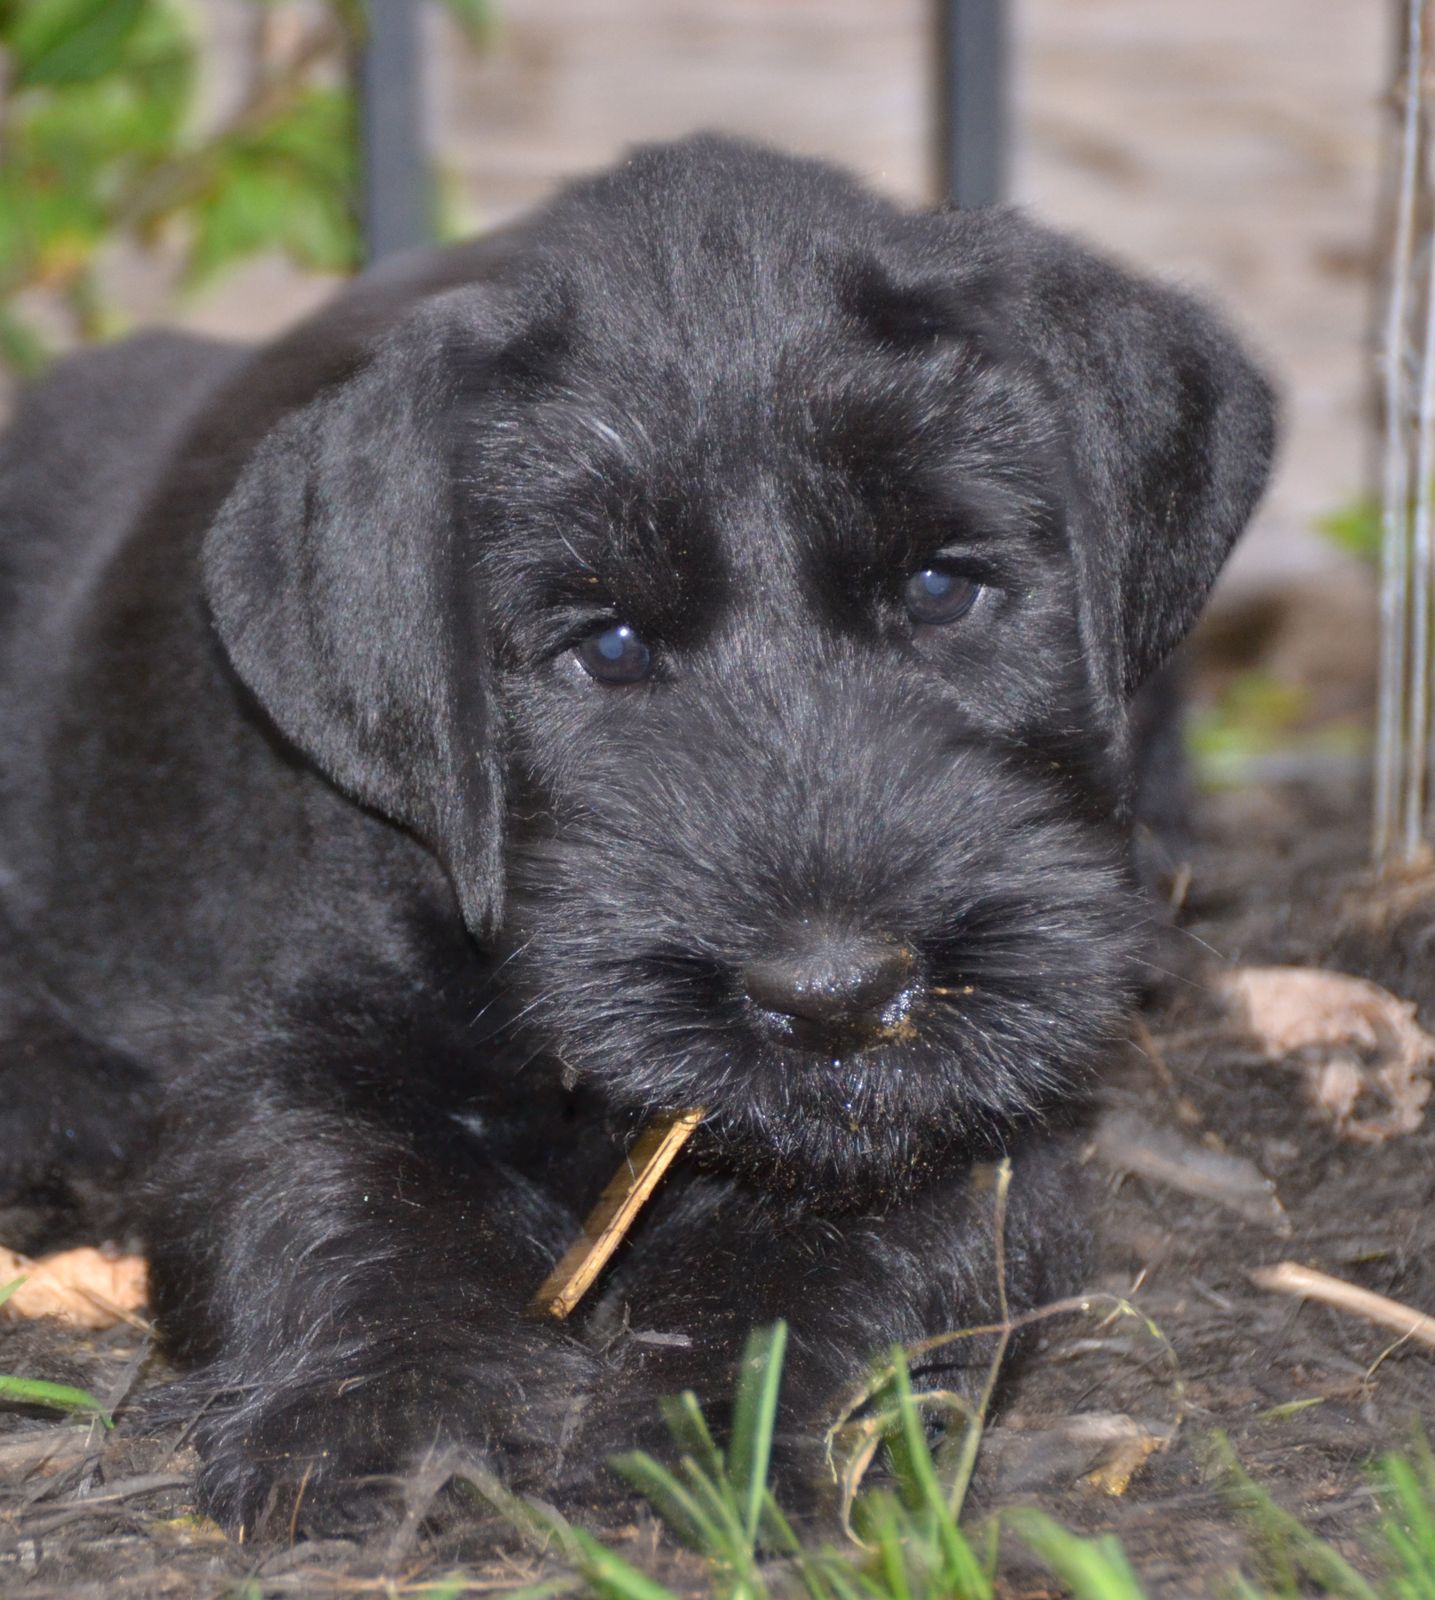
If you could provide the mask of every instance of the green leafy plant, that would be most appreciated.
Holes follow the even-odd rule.
[[[1417,1434],[1407,1454],[1389,1452],[1380,1459],[1375,1474],[1381,1516],[1371,1540],[1386,1577],[1390,1594],[1401,1600],[1435,1600],[1435,1454],[1423,1432]]]
[[[754,1334],[747,1344],[733,1410],[731,1446],[726,1454],[717,1448],[694,1396],[690,1392],[664,1405],[665,1420],[682,1455],[676,1470],[670,1470],[645,1453],[634,1452],[615,1458],[611,1465],[645,1496],[679,1537],[715,1562],[720,1592],[747,1600],[765,1592],[758,1567],[763,1546],[796,1552],[797,1544],[767,1485],[786,1328],[782,1324]]]
[[[1303,757],[1353,757],[1365,747],[1369,730],[1352,718],[1311,725],[1311,694],[1302,686],[1255,668],[1233,677],[1212,703],[1193,710],[1186,722],[1186,745],[1198,780],[1209,789],[1247,783],[1259,770],[1262,760],[1279,754]]]
[[[331,0],[328,5],[299,7],[282,0],[253,0],[252,55],[240,101],[219,121],[205,123],[198,93],[202,45],[180,0],[0,0],[0,362],[23,376],[42,366],[53,344],[107,337],[124,321],[107,280],[107,258],[117,243],[142,252],[165,251],[185,289],[207,284],[228,267],[259,252],[278,251],[305,270],[347,271],[359,262],[355,107],[347,67],[364,30],[365,0]],[[478,38],[489,21],[486,0],[444,0],[469,35]]]
[[[756,1600],[793,1584],[813,1600],[992,1600],[992,1549],[979,1556],[960,1527],[927,1440],[926,1427],[904,1360],[894,1354],[891,1389],[881,1399],[893,1471],[892,1485],[865,1491],[853,1509],[854,1552],[804,1547],[766,1483],[786,1332],[780,1325],[754,1334],[746,1349],[732,1416],[731,1445],[726,1453],[716,1448],[691,1393],[669,1406],[666,1419],[683,1454],[675,1473],[641,1453],[618,1458],[612,1465],[642,1492],[677,1535],[715,1563],[715,1593],[741,1600]],[[644,1600],[629,1593],[620,1600]]]
[[[672,1467],[641,1451],[617,1456],[610,1465],[647,1499],[674,1537],[708,1561],[713,1593],[721,1600],[763,1600],[796,1592],[812,1600],[993,1600],[1002,1518],[989,1518],[973,1540],[961,1523],[986,1415],[1012,1335],[1020,1328],[1054,1315],[1101,1310],[1106,1321],[1134,1317],[1168,1362],[1179,1415],[1183,1385],[1173,1352],[1160,1330],[1125,1298],[1083,1296],[1012,1316],[1005,1294],[1005,1226],[1012,1167],[1005,1159],[993,1167],[993,1233],[999,1321],[930,1338],[908,1349],[896,1345],[844,1406],[826,1439],[849,1546],[805,1543],[774,1497],[769,1480],[787,1330],[782,1322],[750,1335],[741,1362],[726,1450],[719,1447],[692,1392],[663,1402],[663,1415],[679,1455]],[[672,1593],[592,1536],[546,1508],[519,1499],[481,1472],[469,1478],[480,1493],[525,1533],[557,1542],[578,1577],[606,1600],[676,1600]],[[1012,1530],[1084,1600],[1139,1600],[1139,1589],[1115,1540],[1085,1541],[1032,1512]],[[990,1341],[986,1377],[976,1396],[914,1388],[909,1362],[971,1338]],[[928,1416],[935,1411],[952,1421],[934,1450],[929,1438]],[[881,1454],[890,1469],[886,1481],[873,1483],[868,1471]]]
[[[1383,529],[1381,508],[1378,500],[1373,495],[1361,495],[1316,520],[1316,530],[1337,547],[1374,566],[1379,560]]]
[[[1211,705],[1195,711],[1187,718],[1186,743],[1202,782],[1213,785],[1240,781],[1250,762],[1293,740],[1310,707],[1307,690],[1259,670],[1249,670],[1234,677]]]
[[[1108,1533],[1091,1539],[1079,1537],[1037,1509],[1020,1509],[1004,1513],[1003,1524],[1016,1533],[1079,1600],[1145,1600],[1145,1595],[1118,1539]]]

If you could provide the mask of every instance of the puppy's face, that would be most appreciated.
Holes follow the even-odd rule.
[[[625,1110],[703,1106],[726,1157],[776,1180],[859,1195],[897,1186],[954,1142],[978,1149],[1070,1088],[1115,1030],[1128,997],[1137,915],[1120,862],[1109,754],[1095,722],[1050,424],[1032,387],[962,338],[895,341],[870,306],[829,278],[821,307],[784,305],[741,351],[735,328],[716,376],[701,354],[724,342],[691,311],[681,330],[689,357],[635,378],[633,342],[623,344],[621,377],[604,338],[570,316],[543,385],[523,398],[503,397],[472,436],[474,579],[498,662],[495,691],[506,713],[510,806],[504,983],[518,990],[527,1030]]]
[[[632,1114],[702,1105],[725,1158],[779,1182],[860,1200],[893,1190],[955,1144],[976,1151],[1067,1093],[1117,1027],[1129,993],[1139,921],[1117,837],[1128,699],[1191,624],[1263,481],[1273,432],[1269,391],[1226,334],[1200,310],[1008,215],[905,218],[828,169],[717,141],[651,151],[558,204],[501,283],[432,301],[387,338],[364,369],[274,430],[221,512],[206,545],[207,592],[229,660],[282,732],[340,787],[418,833],[446,865],[470,928],[496,951],[532,1040]]]

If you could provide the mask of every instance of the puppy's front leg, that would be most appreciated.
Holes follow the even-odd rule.
[[[578,1439],[568,1452],[571,1479],[578,1483],[611,1452],[635,1444],[662,1451],[657,1397],[693,1388],[716,1426],[725,1418],[743,1343],[750,1329],[783,1317],[790,1329],[774,1470],[798,1506],[810,1500],[821,1474],[823,1433],[840,1405],[890,1347],[997,1320],[1003,1290],[1014,1313],[1068,1292],[1079,1282],[1085,1255],[1073,1149],[1058,1139],[1019,1153],[1015,1159],[1003,1230],[1004,1270],[999,1273],[994,1234],[995,1196],[992,1185],[973,1181],[971,1168],[933,1182],[904,1203],[858,1215],[824,1216],[796,1202],[765,1199],[728,1182],[700,1177],[657,1202],[663,1213],[638,1237],[593,1314],[593,1332],[626,1323],[610,1354],[617,1371],[587,1403]],[[993,1349],[990,1338],[957,1341],[916,1367],[919,1385],[977,1392]]]
[[[189,1082],[167,1116],[149,1222],[155,1309],[171,1348],[195,1366],[168,1409],[203,1409],[194,1434],[203,1458],[197,1497],[203,1510],[228,1526],[254,1529],[274,1515],[312,1532],[371,1522],[392,1485],[368,1481],[403,1472],[435,1447],[452,1445],[494,1455],[520,1480],[544,1476],[566,1423],[569,1396],[592,1376],[593,1359],[566,1331],[523,1319],[521,1309],[576,1224],[573,1217],[486,1151],[432,1096],[429,1069],[443,1044],[366,1018],[332,1028],[273,1027],[259,1046],[232,1049]]]

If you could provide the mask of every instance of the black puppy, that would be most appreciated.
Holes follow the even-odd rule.
[[[441,1441],[491,1453],[515,1481],[578,1486],[655,1418],[655,1397],[686,1386],[720,1396],[748,1327],[783,1315],[792,1326],[784,1471],[800,1474],[805,1433],[883,1347],[990,1317],[997,1295],[989,1197],[968,1182],[974,1162],[1014,1154],[1005,1289],[1023,1307],[1070,1281],[1082,1233],[1053,1126],[1123,1025],[1144,922],[1125,861],[1131,698],[1190,626],[1265,479],[1273,431],[1268,388],[1208,314],[1007,212],[906,216],[825,166],[703,138],[638,154],[507,235],[364,280],[298,333],[259,353],[162,336],[70,361],[27,398],[0,456],[4,953],[0,957],[0,1191],[20,1199],[106,1167],[146,1176],[155,1309],[174,1352],[193,1366],[204,1510],[249,1525],[302,1482],[302,1520],[320,1526],[354,1512],[353,1480],[400,1470]],[[605,1281],[569,1327],[526,1319],[523,1309],[638,1127],[658,1111],[695,1107],[708,1121]]]

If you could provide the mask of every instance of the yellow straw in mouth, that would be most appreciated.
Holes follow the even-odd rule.
[[[629,1150],[621,1167],[605,1188],[578,1235],[536,1293],[529,1306],[529,1314],[561,1320],[568,1316],[599,1274],[675,1158],[706,1114],[700,1108],[657,1117],[645,1127]]]

